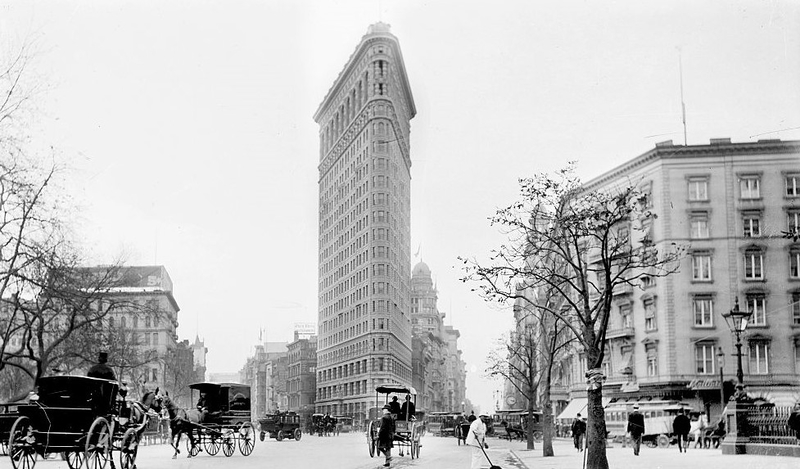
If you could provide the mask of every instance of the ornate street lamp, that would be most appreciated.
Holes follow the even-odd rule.
[[[738,295],[735,300],[735,304],[734,309],[727,314],[722,314],[732,332],[734,333],[736,338],[737,358],[737,378],[738,382],[736,387],[736,391],[733,397],[735,401],[739,401],[746,397],[743,380],[742,353],[741,335],[745,332],[749,321],[752,316],[752,311],[746,310],[743,311],[739,309]]]

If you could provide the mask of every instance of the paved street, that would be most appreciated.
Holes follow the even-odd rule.
[[[141,446],[137,463],[138,469],[238,469],[275,467],[298,469],[314,468],[335,469],[377,469],[382,467],[383,458],[369,458],[365,437],[359,433],[325,438],[304,436],[298,443],[292,440],[257,442],[254,452],[248,457],[243,457],[238,451],[228,459],[220,453],[212,457],[202,453],[195,458],[187,459],[184,450],[177,460],[171,460],[172,448],[166,445]],[[712,469],[729,469],[733,467],[752,469],[795,469],[800,466],[800,459],[787,457],[743,456],[722,455],[719,450],[696,449],[684,454],[678,452],[676,448],[664,449],[642,448],[641,455],[635,458],[631,449],[616,445],[608,449],[610,468],[681,469],[693,468]],[[540,445],[533,451],[527,451],[523,442],[511,442],[490,438],[488,454],[493,463],[505,469],[580,469],[583,464],[583,454],[575,451],[570,440],[560,439],[555,442],[556,457],[542,458]],[[413,460],[407,455],[401,458],[395,453],[392,468],[425,468],[429,469],[468,468],[471,448],[457,445],[457,439],[428,436],[423,439],[420,459]],[[39,469],[68,469],[66,463],[57,458],[52,460],[36,462]],[[0,467],[10,467],[8,460],[3,458]]]

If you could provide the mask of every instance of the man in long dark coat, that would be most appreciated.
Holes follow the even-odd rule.
[[[688,434],[691,428],[691,421],[684,413],[683,409],[680,409],[673,421],[673,432],[676,436],[678,440],[678,444],[679,452],[686,452],[688,445]]]
[[[391,408],[388,404],[383,407],[382,412],[383,414],[381,418],[378,434],[378,448],[379,452],[383,452],[385,456],[385,460],[384,467],[389,467],[392,459],[391,455],[391,451],[396,430],[395,422],[391,414]]]
[[[639,411],[639,406],[634,404],[633,411],[629,415],[627,429],[631,436],[633,449],[635,455],[639,455],[640,448],[642,440],[642,436],[645,431],[644,416]]]
[[[115,374],[110,366],[107,365],[108,356],[107,352],[99,352],[98,359],[98,363],[94,365],[88,370],[87,375],[89,377],[98,378],[115,381],[116,379]]]

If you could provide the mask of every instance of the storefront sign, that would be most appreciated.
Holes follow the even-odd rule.
[[[686,387],[693,390],[718,390],[720,387],[720,381],[712,379],[693,379]]]

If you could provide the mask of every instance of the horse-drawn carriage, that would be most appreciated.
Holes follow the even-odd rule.
[[[320,436],[328,436],[332,434],[336,435],[337,425],[337,419],[327,414],[316,413],[311,416],[311,425],[313,432]]]
[[[335,427],[335,431],[337,435],[340,433],[348,433],[353,431],[353,418],[348,416],[334,416],[335,422],[336,422]]]
[[[284,438],[293,439],[298,441],[302,438],[301,421],[300,416],[293,412],[280,412],[276,414],[267,414],[262,418],[258,420],[260,431],[260,440],[264,441],[268,434],[269,438],[274,438],[278,441],[282,441]]]
[[[150,394],[147,406],[132,406],[122,399],[118,399],[119,386],[116,381],[78,376],[54,376],[40,378],[36,393],[27,404],[18,405],[16,411],[18,415],[9,431],[8,450],[13,468],[33,469],[37,455],[43,457],[48,453],[62,453],[71,469],[82,468],[85,463],[88,469],[103,469],[117,450],[122,469],[132,469],[134,465],[142,432],[148,420],[147,410],[155,403]]]
[[[399,447],[399,455],[402,456],[406,448],[412,459],[419,458],[421,443],[421,438],[423,431],[423,424],[412,417],[411,420],[395,420],[395,427],[394,446]],[[388,404],[390,395],[395,394],[401,397],[407,395],[412,395],[415,402],[416,400],[416,391],[410,387],[406,388],[399,385],[388,385],[376,387],[376,403],[379,402],[379,394],[385,394],[385,403]],[[378,433],[380,426],[380,417],[369,422],[366,433],[368,444],[368,450],[371,457],[374,457],[378,447]]]
[[[181,410],[166,396],[163,403],[170,415],[173,443],[176,452],[173,457],[177,456],[180,437],[185,433],[189,438],[187,448],[190,457],[196,456],[202,448],[210,455],[216,455],[221,448],[226,457],[230,457],[238,446],[240,453],[248,457],[253,451],[255,444],[255,431],[251,421],[250,389],[248,385],[233,383],[217,383],[203,382],[190,385],[192,401],[198,403],[197,409]]]
[[[11,427],[19,416],[17,408],[21,403],[0,403],[0,456],[4,456],[8,454],[8,445]]]

